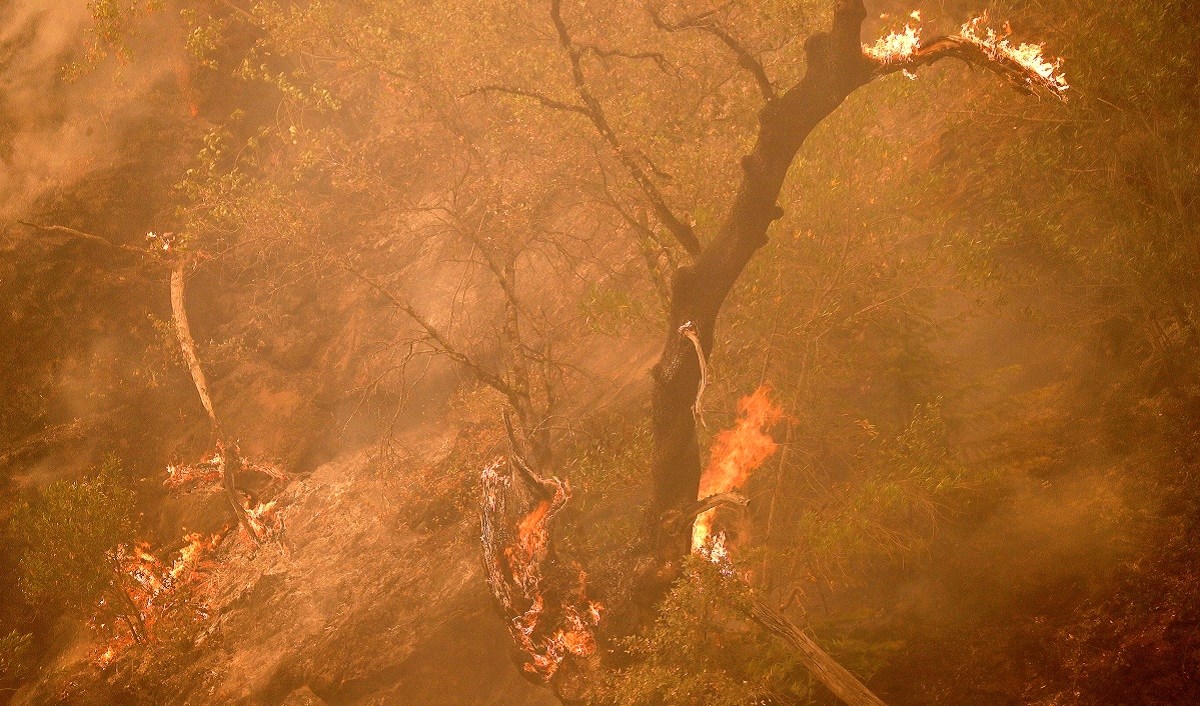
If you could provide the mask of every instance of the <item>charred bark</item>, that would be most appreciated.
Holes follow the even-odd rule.
[[[666,340],[660,358],[653,371],[653,429],[655,448],[652,469],[655,492],[651,511],[653,524],[670,511],[680,512],[696,501],[702,467],[693,408],[702,379],[701,363],[685,333],[691,323],[705,358],[711,353],[717,317],[733,286],[754,254],[767,243],[769,225],[784,214],[776,203],[791,164],[807,136],[855,90],[872,79],[874,65],[862,55],[859,34],[866,12],[860,1],[839,0],[831,30],[811,37],[807,43],[808,69],[799,84],[766,103],[759,115],[759,132],[754,148],[742,161],[742,178],[732,207],[716,235],[693,264],[678,268],[673,279]],[[685,556],[690,548],[687,527],[658,535],[661,548],[668,555]]]

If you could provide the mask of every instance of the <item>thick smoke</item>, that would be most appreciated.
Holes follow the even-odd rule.
[[[149,88],[171,70],[171,58],[137,45],[133,36],[129,61],[110,56],[93,65],[83,66],[88,48],[94,39],[92,18],[86,0],[0,0],[0,221],[26,217],[40,200],[70,187],[93,172],[117,164],[119,143],[127,128],[149,112],[143,100]],[[71,65],[82,66],[82,74],[72,77]],[[154,24],[162,24],[165,17],[150,18]]]

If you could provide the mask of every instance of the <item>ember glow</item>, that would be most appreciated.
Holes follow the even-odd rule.
[[[164,481],[164,487],[175,489],[193,485],[216,482],[221,478],[223,460],[219,453],[214,453],[212,457],[194,464],[180,465],[171,464],[167,466],[167,477]]]
[[[751,473],[776,451],[778,445],[767,432],[768,428],[782,419],[783,413],[769,398],[769,388],[763,384],[752,394],[742,398],[738,403],[739,417],[734,427],[720,432],[714,443],[708,466],[700,478],[699,500],[740,488],[746,481]],[[692,545],[693,551],[703,551],[709,538],[715,508],[698,515],[693,526]]]

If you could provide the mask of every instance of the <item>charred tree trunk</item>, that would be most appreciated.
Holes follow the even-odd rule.
[[[732,208],[715,237],[692,264],[677,269],[672,284],[667,335],[662,354],[653,371],[654,499],[651,512],[662,555],[685,556],[689,549],[689,527],[677,522],[668,523],[669,531],[660,532],[663,517],[680,512],[696,501],[700,483],[701,465],[693,406],[701,379],[700,360],[683,332],[689,322],[695,329],[705,356],[711,353],[717,317],[732,288],[754,254],[768,242],[767,231],[771,223],[782,216],[782,209],[776,203],[790,166],[807,136],[855,90],[871,80],[873,65],[862,56],[859,34],[866,13],[861,1],[839,0],[832,29],[807,40],[808,69],[800,83],[780,96],[769,100],[759,114],[759,134],[752,152],[742,159],[742,177]]]

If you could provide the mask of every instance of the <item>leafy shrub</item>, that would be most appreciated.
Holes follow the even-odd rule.
[[[119,544],[133,538],[134,494],[119,481],[120,463],[112,458],[103,464],[95,477],[82,480],[54,482],[45,488],[38,498],[20,508],[12,520],[12,529],[20,550],[20,587],[24,598],[34,609],[48,615],[82,612],[93,606],[102,593],[113,584],[114,570],[112,551]]]

